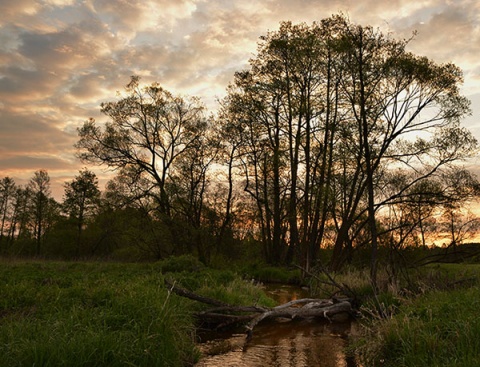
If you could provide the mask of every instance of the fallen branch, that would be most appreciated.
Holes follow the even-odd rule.
[[[173,292],[180,296],[201,302],[202,303],[213,305],[221,307],[232,307],[232,306],[220,301],[214,299],[201,296],[187,290],[183,288],[179,287],[174,284],[170,283],[166,278],[164,282],[168,289]]]
[[[348,320],[353,314],[351,301],[347,300],[327,299],[319,299],[307,298],[291,301],[273,308],[269,308],[256,306],[242,306],[230,305],[215,299],[204,297],[182,288],[165,280],[165,283],[170,291],[180,296],[207,304],[217,306],[217,307],[197,313],[196,316],[205,323],[212,325],[216,325],[215,328],[220,328],[236,324],[244,323],[248,323],[246,326],[247,340],[252,336],[254,328],[262,321],[267,319],[284,318],[294,319],[315,318],[319,318],[327,320],[330,322],[335,322]]]
[[[280,306],[265,312],[256,317],[246,326],[247,334],[247,338],[251,337],[255,326],[263,320],[274,318],[288,318],[292,319],[299,318],[313,318],[313,317],[326,319],[331,322],[337,321],[334,316],[342,314],[342,321],[349,318],[352,314],[352,307],[349,301],[344,301],[335,304],[333,301],[328,302],[325,300],[317,300],[314,302],[310,302],[300,308],[292,307],[284,308]]]
[[[329,281],[326,281],[322,279],[316,275],[310,272],[306,269],[300,266],[295,264],[294,266],[295,266],[301,270],[306,274],[314,278],[319,282],[326,285],[332,286],[336,288],[341,292],[348,297],[351,297],[352,299],[356,299],[357,297],[355,293],[348,285],[344,284],[345,283],[340,284],[336,282],[332,275],[322,266],[320,267],[320,271],[324,274],[325,274]]]

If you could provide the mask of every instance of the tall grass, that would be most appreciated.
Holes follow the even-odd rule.
[[[272,306],[273,302],[254,283],[242,280],[235,272],[207,269],[192,257],[182,257],[151,264],[80,263],[52,262],[0,262],[0,367],[31,366],[110,366],[166,366],[171,367],[191,365],[199,359],[200,353],[195,345],[196,339],[194,313],[206,306],[170,293],[164,284],[164,278],[205,296],[216,298],[227,303],[248,305],[255,304]]]
[[[480,269],[479,265],[452,265],[425,269],[416,276],[424,275],[417,279],[419,293],[414,297],[404,298],[397,313],[388,320],[378,320],[371,325],[369,331],[357,347],[365,366],[406,367],[434,367],[447,366],[465,367],[480,366],[480,320],[479,316],[480,302],[480,290],[478,276]]]
[[[171,297],[163,285],[163,276],[146,265],[41,263],[15,264],[1,263],[0,271],[0,366],[182,366],[191,363],[199,356],[194,347],[192,316],[187,302],[177,297]]]

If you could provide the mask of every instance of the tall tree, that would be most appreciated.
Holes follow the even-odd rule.
[[[98,187],[98,180],[96,174],[86,169],[80,171],[78,176],[77,176],[70,182],[65,183],[64,188],[64,196],[63,205],[64,209],[76,224],[77,231],[76,246],[77,257],[80,252],[82,232],[85,224],[90,215],[95,214],[100,202],[100,191]]]
[[[217,244],[221,245],[227,237],[227,233],[233,235],[233,228],[237,210],[239,205],[239,201],[243,199],[243,203],[246,208],[250,204],[245,196],[240,199],[243,190],[241,177],[242,167],[242,148],[244,135],[240,129],[239,123],[231,119],[229,97],[227,96],[221,105],[216,122],[216,128],[213,132],[218,145],[218,152],[216,164],[221,165],[224,169],[217,172],[217,184],[215,188],[216,192],[213,196],[213,201],[212,205],[221,219],[220,221],[217,239]],[[223,199],[219,197],[224,191]],[[240,224],[245,227],[245,222]]]
[[[459,68],[451,64],[439,65],[424,57],[416,56],[404,50],[409,41],[397,41],[372,28],[352,24],[343,18],[338,18],[342,28],[338,49],[340,58],[339,65],[345,72],[341,82],[341,87],[350,115],[357,127],[356,144],[359,163],[365,176],[365,187],[367,198],[368,225],[371,235],[372,256],[371,269],[372,282],[376,284],[377,244],[376,213],[383,203],[390,201],[402,194],[415,183],[432,175],[441,167],[470,156],[476,148],[476,142],[471,133],[459,126],[459,121],[469,110],[469,101],[459,93],[459,85],[462,81],[462,74]],[[398,190],[396,194],[382,202],[377,201],[376,183],[382,170],[395,168],[414,168],[418,174]],[[411,139],[416,135],[417,139]]]
[[[256,202],[262,230],[262,235],[272,261],[290,261],[297,252],[307,260],[315,256],[320,243],[327,214],[325,203],[331,178],[332,150],[335,125],[337,121],[336,85],[329,38],[324,36],[323,29],[319,26],[308,27],[304,24],[295,25],[286,22],[281,24],[279,31],[269,33],[260,40],[258,56],[250,61],[250,69],[237,74],[226,101],[230,107],[230,120],[238,125],[244,136],[241,149],[247,180],[247,188]]]
[[[13,179],[9,177],[4,177],[0,182],[0,245],[3,244],[3,239],[8,236],[12,225],[14,202],[16,187],[15,183]]]
[[[172,207],[176,221],[178,221],[185,224],[184,230],[189,230],[190,234],[188,242],[191,248],[196,247],[199,259],[205,263],[209,263],[211,251],[214,245],[213,238],[205,239],[203,234],[208,234],[213,236],[214,229],[209,225],[206,217],[212,208],[208,207],[207,197],[210,182],[209,171],[214,160],[216,159],[219,148],[218,144],[210,134],[205,134],[197,139],[193,144],[192,148],[179,157],[176,165],[172,170],[169,191],[173,203]]]
[[[34,173],[34,175],[30,180],[28,184],[28,188],[32,194],[31,209],[33,215],[32,220],[32,227],[36,245],[36,250],[35,252],[38,257],[41,253],[41,246],[44,236],[49,225],[49,205],[52,204],[50,200],[51,199],[50,178],[46,170],[39,170]]]
[[[279,30],[261,38],[257,57],[251,60],[250,69],[236,74],[227,99],[232,123],[236,122],[244,136],[241,149],[245,170],[246,188],[256,202],[263,241],[275,251],[274,262],[284,255],[283,248],[288,248],[287,257],[294,250],[304,264],[315,261],[316,251],[321,244],[327,223],[334,223],[337,230],[331,267],[336,270],[342,265],[357,235],[363,234],[367,227],[370,234],[372,283],[376,284],[378,235],[377,231],[378,213],[382,208],[408,194],[410,188],[437,173],[442,167],[453,164],[472,155],[476,149],[476,141],[470,132],[460,126],[460,119],[469,112],[469,101],[458,92],[463,77],[460,69],[452,64],[439,65],[429,59],[408,53],[405,48],[411,40],[396,40],[371,27],[353,24],[345,16],[337,15],[310,26],[282,23]],[[389,196],[382,189],[385,176],[395,170],[410,172],[393,193]]]
[[[18,187],[15,193],[15,202],[12,217],[12,221],[9,234],[9,237],[12,242],[16,235],[17,239],[25,238],[29,236],[29,232],[28,228],[31,215],[29,208],[32,197],[32,193],[28,186],[26,188]]]
[[[126,87],[126,95],[118,100],[113,102],[103,103],[101,111],[110,119],[103,128],[93,119],[88,120],[78,131],[80,138],[76,145],[81,159],[87,162],[104,165],[113,169],[126,169],[131,173],[147,178],[150,182],[151,189],[146,190],[145,195],[150,195],[156,200],[158,211],[167,217],[171,216],[170,200],[166,188],[170,173],[178,158],[197,147],[196,143],[205,133],[207,123],[204,114],[204,108],[198,99],[175,96],[155,83],[141,88],[139,77],[134,76]]]

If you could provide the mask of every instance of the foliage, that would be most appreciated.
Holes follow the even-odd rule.
[[[140,195],[154,197],[159,213],[170,215],[170,198],[167,192],[167,186],[171,181],[171,172],[175,169],[177,162],[192,152],[203,152],[203,147],[199,146],[208,124],[203,114],[203,107],[198,99],[175,96],[164,89],[157,83],[142,88],[139,82],[139,77],[134,76],[125,89],[126,95],[118,100],[102,104],[102,112],[110,119],[103,129],[94,119],[87,120],[78,132],[80,139],[76,145],[81,159],[90,163],[101,164],[114,169],[127,170],[129,175],[136,178],[137,183],[146,182],[148,186]]]
[[[177,257],[170,257],[164,260],[157,262],[156,265],[163,273],[174,272],[185,272],[196,273],[200,271],[205,269],[205,265],[198,260],[198,259],[191,255],[182,255]]]
[[[294,269],[283,267],[277,267],[269,266],[265,264],[253,264],[242,268],[242,272],[243,276],[247,279],[253,279],[258,282],[271,283],[294,284],[300,284],[302,283],[300,271],[299,269]]]

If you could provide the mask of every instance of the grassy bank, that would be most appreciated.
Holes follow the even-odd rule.
[[[446,366],[465,367],[480,366],[480,320],[478,316],[480,307],[480,265],[450,265],[423,269],[417,276],[418,294],[400,297],[399,305],[393,316],[386,320],[378,320],[369,326],[369,330],[357,348],[357,353],[361,354],[364,366],[372,366],[401,367],[405,366],[426,367]]]
[[[202,268],[193,269],[173,268],[168,262],[153,264],[71,263],[47,262],[0,262],[0,366],[181,366],[192,365],[200,356],[195,346],[195,332],[192,312],[202,306],[168,292],[163,283],[165,276],[200,293],[229,301],[248,304],[254,301],[269,302],[256,287],[241,280],[232,273],[221,273]]]

